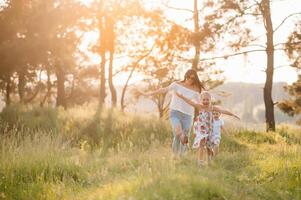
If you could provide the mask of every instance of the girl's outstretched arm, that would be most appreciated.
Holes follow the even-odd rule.
[[[227,110],[222,109],[218,107],[214,106],[213,109],[213,110],[221,113],[227,115],[232,116],[240,120],[240,118],[236,115]]]
[[[187,103],[192,106],[198,109],[201,109],[202,107],[202,105],[194,102],[195,101],[193,101],[189,99],[183,95],[177,92],[176,91],[176,95],[182,99]]]

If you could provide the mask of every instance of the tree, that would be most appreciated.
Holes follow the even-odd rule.
[[[97,24],[99,35],[98,55],[99,54],[101,58],[100,69],[100,85],[99,104],[101,108],[104,103],[106,96],[106,62],[107,60],[106,55],[108,51],[109,53],[108,80],[109,87],[111,92],[112,107],[115,107],[117,103],[117,95],[115,87],[113,82],[114,68],[114,60],[115,54],[119,53],[116,47],[116,41],[119,36],[116,24],[121,22],[126,18],[135,16],[140,15],[141,11],[141,6],[139,0],[134,0],[121,2],[116,0],[114,1],[104,1],[106,0],[98,2],[98,9],[95,10],[97,14]]]
[[[266,80],[263,93],[264,95],[265,110],[266,126],[266,130],[269,131],[275,131],[274,105],[274,103],[272,97],[273,76],[274,74],[274,41],[273,37],[274,33],[272,21],[271,17],[270,0],[262,0],[261,4],[258,4],[260,10],[263,17],[264,26],[266,31],[266,45],[267,43],[266,50],[267,57],[266,76]]]
[[[7,1],[7,5],[1,13],[1,23],[5,29],[2,39],[4,47],[2,54],[6,63],[4,64],[11,69],[5,74],[15,75],[17,78],[19,101],[22,103],[27,103],[33,100],[39,92],[41,87],[41,82],[37,80],[38,76],[37,74],[40,68],[41,61],[46,58],[41,55],[41,49],[39,49],[39,37],[34,27],[37,22],[35,16],[37,13],[36,6],[40,3],[32,1],[23,2],[21,1],[11,0]],[[7,77],[8,82],[12,80]]]
[[[213,33],[215,38],[221,38],[225,44],[215,44],[223,46],[226,51],[223,56],[217,56],[209,58],[200,59],[200,61],[222,58],[227,59],[230,57],[240,55],[246,55],[253,52],[266,52],[266,61],[267,61],[265,73],[266,73],[266,80],[263,92],[265,107],[266,129],[268,131],[275,131],[274,107],[274,103],[272,99],[272,92],[274,69],[274,54],[275,50],[283,50],[283,48],[274,48],[280,44],[275,44],[273,35],[286,20],[291,17],[301,13],[297,13],[291,14],[285,18],[281,24],[275,28],[273,28],[270,5],[271,0],[251,1],[225,0],[226,1],[217,2],[210,0],[206,0],[204,3],[204,7],[209,14],[205,16],[205,23],[204,27],[207,27],[208,32]],[[262,22],[266,37],[265,41],[258,40],[260,37],[254,35],[251,28],[249,26],[252,19],[255,23]],[[263,42],[266,44],[257,44]]]
[[[194,33],[195,35],[199,34],[199,27],[200,29],[199,22],[199,17],[198,4],[198,0],[194,0],[194,8],[193,12],[194,28]],[[200,38],[198,38],[199,40],[194,43],[195,49],[195,55],[192,64],[192,69],[198,70],[199,66],[200,53],[201,47],[200,42]]]
[[[24,16],[23,7],[24,5],[19,1],[9,1],[0,13],[0,24],[3,29],[0,34],[0,41],[1,47],[0,52],[1,62],[0,60],[1,79],[5,82],[6,94],[6,104],[9,105],[11,101],[10,97],[12,85],[12,78],[13,74],[17,71],[21,71],[25,63],[24,60],[24,56],[22,53],[24,46],[24,28],[21,24],[21,20]],[[23,87],[24,83],[23,79],[19,77],[18,86],[20,99],[21,103],[23,101],[24,93]],[[18,56],[18,60],[14,59]],[[7,23],[8,20],[11,23]]]
[[[183,11],[193,15],[192,17],[193,23],[193,28],[189,27],[187,29],[187,34],[186,38],[188,39],[190,51],[192,51],[191,48],[193,48],[194,54],[193,58],[187,58],[187,52],[183,53],[180,57],[185,58],[185,61],[191,63],[191,68],[198,71],[199,76],[204,84],[206,85],[206,89],[211,89],[223,83],[223,79],[219,75],[223,72],[214,68],[215,63],[214,59],[205,59],[206,55],[214,53],[218,48],[218,42],[222,34],[218,30],[222,25],[218,23],[211,23],[214,22],[210,18],[212,15],[206,9],[213,6],[213,1],[203,1],[193,0],[193,9],[178,8],[170,6],[166,3],[165,5],[167,9],[171,9],[179,11]],[[200,59],[202,51],[202,55],[203,59]],[[212,18],[217,18],[217,16],[213,15],[214,17]],[[202,19],[202,21],[199,20]]]
[[[49,76],[53,73],[57,76],[57,105],[66,106],[65,97],[65,82],[67,73],[74,67],[76,58],[74,57],[79,43],[79,36],[75,32],[79,25],[78,21],[83,13],[83,10],[81,5],[70,0],[65,0],[58,3],[49,0],[47,1],[25,1],[9,0],[6,7],[0,13],[1,17],[0,22],[6,29],[0,35],[1,48],[0,53],[3,65],[1,65],[5,72],[2,77],[6,82],[6,94],[7,102],[10,102],[11,77],[15,75],[19,79],[17,80],[19,98],[21,103],[26,103],[33,100],[40,91],[43,86],[43,81],[39,77],[42,71],[47,71],[47,95],[44,97],[49,97],[49,93],[51,85]]]
[[[152,73],[156,70],[165,70],[163,69],[169,61],[169,65],[170,71],[176,71],[173,69],[177,66],[174,63],[174,55],[178,55],[179,50],[177,48],[179,41],[186,41],[178,37],[177,40],[171,39],[173,34],[175,38],[176,31],[181,29],[177,29],[175,24],[165,19],[160,10],[145,10],[142,14],[135,16],[135,23],[132,23],[132,16],[122,21],[123,25],[119,34],[119,43],[118,48],[123,50],[122,53],[127,55],[129,62],[125,64],[120,71],[121,72],[129,74],[126,82],[123,87],[121,97],[121,109],[124,110],[127,104],[125,101],[125,95],[128,88],[130,80],[134,75],[138,73],[148,77],[150,79],[157,79],[159,78]],[[138,38],[135,40],[127,40],[126,38],[131,38]],[[162,62],[162,66],[158,66],[160,62]],[[173,24],[175,27],[172,28]],[[186,36],[182,38],[187,38]]]
[[[185,28],[169,21],[164,21],[162,17],[162,22],[157,22],[159,25],[154,27],[156,31],[155,40],[155,47],[148,57],[145,58],[145,63],[141,64],[138,70],[142,72],[147,77],[143,80],[148,84],[148,89],[153,90],[160,87],[165,87],[167,86],[178,77],[177,70],[181,70],[178,65],[183,66],[187,65],[187,61],[182,58],[183,53],[187,52],[190,47],[189,38],[188,36],[190,32]],[[166,102],[166,94],[155,96],[151,98],[156,105],[158,109],[159,115],[160,118],[164,117],[168,108],[169,102]]]
[[[109,38],[109,49],[108,47],[109,53],[109,58],[110,56],[109,63],[109,76],[108,80],[109,86],[111,93],[111,95],[112,107],[116,107],[117,103],[117,95],[115,87],[113,81],[113,65],[115,50],[115,22],[112,16],[107,16],[106,19],[107,26],[106,31],[107,29],[107,34],[111,36]]]
[[[100,78],[99,105],[100,109],[102,107],[105,101],[106,93],[105,74],[106,68],[105,70],[106,60],[106,55],[107,47],[106,42],[107,42],[106,38],[105,23],[106,18],[104,18],[104,8],[103,1],[100,1],[100,8],[98,18],[98,27],[100,40],[99,47],[99,53],[101,58],[100,69]]]
[[[284,112],[290,116],[296,116],[301,113],[301,75],[299,75],[297,81],[285,87],[285,89],[291,97],[292,98],[283,101],[278,104],[278,107]],[[286,52],[289,58],[292,62],[291,66],[295,67],[298,71],[299,70],[301,69],[300,64],[301,66],[301,25],[299,22],[296,26],[295,31],[289,36],[288,40],[285,45],[287,48],[286,47]],[[301,120],[297,121],[300,125],[301,121]]]
[[[40,51],[36,57],[44,58],[40,62],[45,66],[48,78],[47,83],[47,95],[49,98],[50,92],[50,81],[49,79],[51,71],[56,76],[57,96],[56,105],[66,107],[67,105],[67,100],[65,88],[65,83],[67,79],[67,75],[72,73],[72,71],[76,69],[76,57],[78,50],[78,46],[80,43],[80,39],[81,35],[76,33],[77,30],[80,30],[80,26],[82,26],[81,20],[85,13],[85,9],[79,4],[69,0],[63,0],[58,4],[52,1],[42,1],[34,4],[35,14],[32,20],[37,23],[33,23],[31,29],[35,31],[34,34],[39,42],[35,47]]]
[[[12,66],[12,60],[10,55],[8,55],[12,52],[9,50],[11,45],[9,41],[3,40],[3,36],[1,41],[0,42],[0,85],[5,94],[5,102],[7,106],[10,105],[11,101],[11,93],[13,93],[14,83],[12,79],[13,79],[14,68]]]
[[[285,89],[291,97],[292,98],[283,101],[278,104],[278,107],[284,112],[290,116],[296,116],[300,114],[301,112],[301,75],[299,75],[298,78],[298,80],[290,85],[286,86]],[[301,123],[300,119],[298,123]]]

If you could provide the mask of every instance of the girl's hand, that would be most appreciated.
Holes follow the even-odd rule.
[[[239,116],[234,115],[232,116],[234,117],[239,120],[241,119],[238,117]]]

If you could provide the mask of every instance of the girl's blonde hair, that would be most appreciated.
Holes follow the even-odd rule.
[[[207,91],[202,91],[200,97],[202,98],[204,96],[208,96],[211,102],[212,97],[210,93]]]

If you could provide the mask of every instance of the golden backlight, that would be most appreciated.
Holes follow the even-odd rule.
[[[246,58],[243,56],[238,56],[225,60],[217,60],[217,68],[224,71],[223,75],[226,79],[226,81],[235,81],[244,82],[261,83],[265,82],[265,75],[264,71],[265,65],[265,55],[262,53],[253,53]],[[291,3],[279,2],[272,4],[273,13],[277,13],[277,15],[272,15],[275,26],[281,23],[282,19],[290,13],[297,12],[301,5],[301,0],[291,0]],[[193,20],[187,21],[187,19],[192,18],[192,13],[169,8],[164,11],[167,17],[176,22],[193,30]],[[296,80],[297,74],[294,69],[287,67],[281,67],[275,70],[274,79],[276,81],[284,81],[290,83]],[[169,6],[174,8],[193,9],[193,0],[183,1],[185,0],[173,0],[169,2]],[[292,23],[287,23],[287,27],[280,30],[275,36],[275,41],[284,42],[291,29]],[[275,59],[275,67],[289,64],[284,53],[276,52]],[[146,8],[151,8],[160,7],[160,3],[162,5],[163,0],[149,0],[144,3]],[[86,41],[95,40],[97,34],[89,33],[89,37]],[[95,0],[79,0],[87,6]],[[92,62],[99,62],[99,56],[92,56]],[[256,25],[255,29],[263,30],[263,26],[259,25]],[[217,54],[211,57],[218,56],[223,52],[214,52]],[[121,59],[116,61],[117,68],[119,63],[122,63]],[[265,35],[259,31],[258,31],[258,35]],[[203,54],[200,58],[208,57]],[[266,38],[262,37],[262,44]],[[200,13],[200,19],[202,19],[202,13]],[[203,1],[199,1],[200,6]]]

